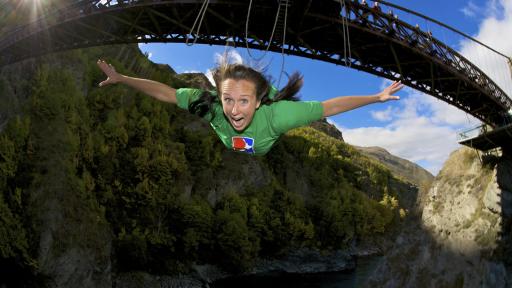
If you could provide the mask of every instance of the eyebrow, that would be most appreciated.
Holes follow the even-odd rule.
[[[241,95],[240,96],[240,97],[244,97],[249,98],[251,97],[251,94],[243,94]],[[233,97],[228,93],[222,93],[222,96],[231,97]]]

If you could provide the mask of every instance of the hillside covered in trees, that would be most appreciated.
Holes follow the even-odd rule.
[[[3,68],[0,74],[0,285],[110,287],[117,272],[142,271],[157,275],[170,275],[188,272],[192,264],[210,263],[236,273],[250,269],[255,259],[264,257],[275,258],[302,247],[324,251],[346,249],[358,244],[377,242],[400,224],[416,198],[416,188],[395,178],[384,166],[364,156],[354,148],[311,127],[292,130],[264,157],[251,157],[227,150],[204,121],[172,105],[159,102],[120,85],[100,89],[96,86],[105,77],[95,64],[98,58],[108,59],[122,73],[160,81],[177,88],[209,84],[192,75],[177,75],[169,66],[151,63],[135,46],[114,46],[71,51],[30,60]]]

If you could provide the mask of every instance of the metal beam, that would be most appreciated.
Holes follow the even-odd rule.
[[[347,66],[391,79],[401,78],[412,87],[457,106],[468,106],[475,105],[470,96],[476,94],[490,107],[488,111],[499,111],[511,109],[512,102],[501,89],[478,68],[455,51],[431,36],[407,23],[355,1],[346,1],[346,10],[341,10],[341,2],[319,0],[293,1],[290,17],[295,20],[288,22],[285,53]],[[158,42],[184,42],[189,38],[188,33],[203,0],[187,0],[165,1],[150,0],[138,1],[130,5],[108,2],[106,7],[97,7],[98,1],[83,0],[74,4],[73,9],[58,11],[64,15],[65,22],[46,28],[37,27],[38,31],[48,31],[48,38],[58,42],[58,47],[41,47],[44,53],[65,49],[115,43]],[[251,39],[245,39],[244,27],[247,5],[243,0],[228,1],[220,0],[210,2],[204,20],[201,35],[197,35],[197,43],[225,45],[228,35],[233,37],[234,45],[247,45],[252,48],[263,49],[270,45],[269,50],[279,53],[283,44],[276,41],[261,40],[268,34],[268,25],[255,25],[251,32]],[[2,58],[0,65],[36,54],[32,51],[15,48],[17,44],[39,40],[37,35],[30,34],[28,28],[21,34],[10,34],[0,41]],[[275,2],[264,1],[258,3],[251,16],[269,22],[268,15],[275,15]],[[353,36],[351,42],[352,58],[344,59],[338,44],[344,33],[339,28],[343,23]],[[78,33],[69,37],[69,44],[63,34],[69,31],[68,27],[80,27],[86,33]],[[492,121],[493,115],[477,115],[487,121]],[[148,35],[147,39],[136,39],[142,35]],[[455,95],[446,95],[455,90]],[[417,45],[409,45],[414,40]],[[59,18],[52,14],[53,20]],[[18,38],[26,39],[21,42]]]

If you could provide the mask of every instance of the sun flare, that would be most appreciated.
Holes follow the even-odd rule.
[[[20,5],[22,9],[26,14],[29,21],[33,21],[37,19],[42,15],[44,10],[43,7],[46,2],[49,2],[46,0],[22,0],[18,2]]]

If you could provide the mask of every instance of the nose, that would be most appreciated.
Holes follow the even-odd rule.
[[[232,114],[235,115],[237,114],[239,109],[238,104],[234,104],[232,108]]]

